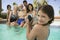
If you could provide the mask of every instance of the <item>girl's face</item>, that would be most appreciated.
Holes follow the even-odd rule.
[[[45,13],[40,10],[38,13],[38,23],[42,25],[43,24],[49,23],[47,22],[51,20],[46,13]]]
[[[11,7],[9,7],[8,10],[11,10]]]
[[[29,6],[29,10],[32,10],[32,6],[30,4]]]
[[[18,8],[18,6],[16,5],[14,5],[13,10],[17,10]]]

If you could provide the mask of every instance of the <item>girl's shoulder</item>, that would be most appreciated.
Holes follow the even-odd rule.
[[[35,24],[33,28],[38,29],[40,29],[42,26],[43,25]]]

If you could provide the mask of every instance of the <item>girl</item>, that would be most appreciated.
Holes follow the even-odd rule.
[[[38,22],[36,25],[35,24],[33,28],[32,26],[32,22],[29,22],[28,18],[26,22],[27,24],[27,40],[47,40],[48,38],[50,29],[49,28],[50,25],[54,19],[54,11],[51,5],[43,5],[45,6],[41,6],[39,9],[38,14]]]

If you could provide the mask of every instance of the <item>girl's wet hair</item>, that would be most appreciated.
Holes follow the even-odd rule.
[[[38,11],[41,10],[43,10],[41,11],[48,15],[48,16],[51,20],[46,24],[51,24],[54,19],[54,10],[52,6],[50,5],[45,5],[41,6],[38,10]]]

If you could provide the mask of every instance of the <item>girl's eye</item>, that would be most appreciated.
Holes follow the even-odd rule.
[[[41,16],[44,18],[45,18],[45,16]]]

